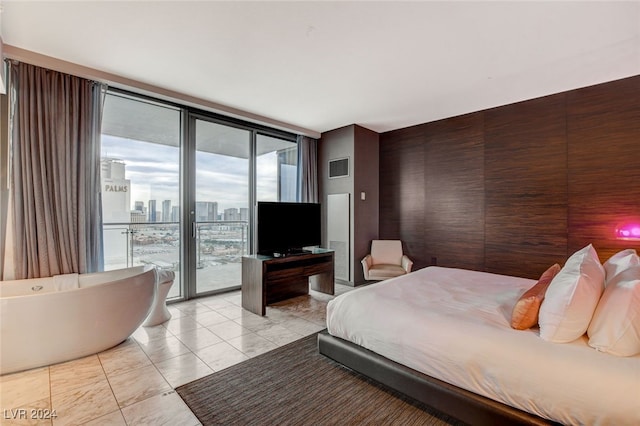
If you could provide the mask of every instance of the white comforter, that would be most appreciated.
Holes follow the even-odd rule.
[[[329,333],[367,348],[390,359],[431,376],[489,398],[540,416],[566,424],[640,425],[640,356],[618,357],[598,352],[588,346],[586,336],[567,344],[550,343],[540,339],[538,328],[520,332],[510,328],[511,309],[518,297],[536,281],[487,273],[437,267],[429,267],[404,276],[351,291],[331,301],[327,309],[327,324]]]

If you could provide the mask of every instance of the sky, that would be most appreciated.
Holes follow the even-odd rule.
[[[149,200],[157,199],[156,208],[158,210],[163,200],[172,200],[172,206],[180,205],[179,178],[179,148],[166,145],[137,141],[102,134],[102,157],[116,158],[125,161],[125,177],[131,181],[131,203],[133,208],[135,201],[143,201],[146,208]],[[198,151],[196,157],[196,201],[218,202],[218,211],[222,212],[228,208],[248,208],[248,160]],[[257,193],[261,201],[277,201],[277,159],[274,152],[260,156],[257,160]]]

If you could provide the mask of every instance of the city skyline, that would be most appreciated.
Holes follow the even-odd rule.
[[[180,195],[179,162],[180,154],[179,147],[147,142],[138,141],[102,134],[102,157],[120,160],[125,163],[125,178],[130,181],[130,209],[135,211],[135,201],[142,201],[146,203],[150,200],[156,200],[159,204],[169,199],[172,205],[179,205]],[[248,208],[248,160],[198,151],[196,158],[196,197],[199,202],[217,202],[221,211],[230,208]],[[257,158],[257,190],[261,200],[277,201],[277,160],[275,151]]]

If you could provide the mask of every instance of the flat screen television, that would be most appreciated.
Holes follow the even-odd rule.
[[[265,202],[257,202],[257,253],[265,255],[274,256],[300,253],[304,247],[321,245],[321,205],[317,203]]]

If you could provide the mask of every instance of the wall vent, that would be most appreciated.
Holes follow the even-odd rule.
[[[348,157],[344,158],[337,159],[329,160],[329,178],[337,178],[349,176],[349,158]]]

